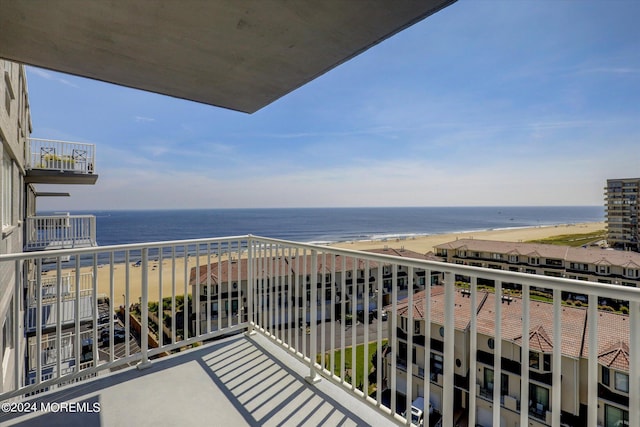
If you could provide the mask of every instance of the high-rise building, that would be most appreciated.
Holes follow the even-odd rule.
[[[605,201],[607,228],[607,239],[610,246],[618,248],[636,251],[640,251],[638,220],[638,212],[639,202],[638,195],[640,188],[640,178],[626,178],[622,179],[608,179],[605,189]]]
[[[32,138],[32,128],[26,70],[22,64],[0,58],[0,255],[95,246],[95,217],[91,215],[72,215],[68,213],[51,215],[36,215],[36,201],[38,197],[67,196],[70,194],[42,190],[47,184],[94,184],[99,176],[94,171],[95,164],[94,145]],[[37,281],[33,261],[23,260],[16,264],[4,263],[0,266],[0,359],[0,393],[9,390],[17,383],[24,384],[23,372],[31,379],[36,361],[40,359],[44,365],[42,371],[44,376],[49,366],[45,354],[35,345],[36,335],[40,334],[43,349],[52,348],[50,330],[59,324],[61,329],[73,324],[76,318],[87,322],[88,314],[83,317],[70,309],[59,319],[55,319],[53,304],[57,283],[69,301],[75,293],[69,277],[57,278],[54,274]],[[60,342],[70,341],[70,333],[62,332]],[[36,292],[36,281],[42,283],[42,296]],[[84,292],[91,283],[83,276]],[[86,303],[85,313],[90,312],[90,305]],[[37,314],[38,303],[42,314]],[[73,303],[66,301],[68,307]]]

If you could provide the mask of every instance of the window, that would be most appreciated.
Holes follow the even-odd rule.
[[[536,370],[540,368],[540,362],[539,353],[538,353],[534,351],[530,351],[529,354],[529,367],[532,369],[536,369]]]
[[[7,112],[7,116],[11,114],[11,94],[9,91],[8,87],[9,86],[5,87],[5,108]]]
[[[2,189],[1,193],[2,203],[2,226],[3,228],[11,226],[13,224],[12,211],[12,188],[13,190],[12,179],[13,175],[12,170],[12,162],[7,152],[3,151],[2,168]]]
[[[401,328],[403,331],[407,331],[408,327],[408,319],[404,317],[402,317],[401,320]]]
[[[615,390],[627,393],[629,392],[629,379],[628,375],[621,372],[615,372]]]
[[[485,387],[488,391],[493,392],[494,388],[494,373],[493,369],[489,368],[485,368],[484,373],[484,383]],[[508,395],[509,391],[509,379],[507,374],[501,373],[501,387],[500,394],[503,396]]]
[[[415,320],[414,323],[414,332],[413,330],[414,335],[420,334],[420,322],[419,320]]]
[[[494,372],[493,370],[489,368],[485,368],[484,371],[484,388],[491,392],[493,391],[494,377]]]
[[[537,257],[531,257],[529,261],[530,261],[530,264],[534,265],[538,265],[539,263],[539,258]]]
[[[602,381],[603,385],[608,386],[610,385],[610,372],[609,368],[605,367],[602,367]]]
[[[501,254],[497,253],[493,253],[492,255],[492,259],[497,260],[501,260],[502,258]]]
[[[443,374],[443,356],[435,353],[431,353],[430,360],[430,375],[432,381],[437,381],[437,376]]]
[[[543,357],[543,370],[548,372],[551,371],[552,360],[551,354],[544,354]]]
[[[539,386],[535,384],[530,384],[529,391],[530,403],[530,407],[535,413],[539,415],[543,415],[549,408],[549,389]]]
[[[211,307],[211,314],[215,320],[216,318],[217,320],[218,312],[218,303],[216,302],[212,302]]]
[[[629,425],[629,418],[628,411],[612,406],[605,404],[605,427],[623,427]]]
[[[489,338],[488,341],[488,347],[493,350],[495,347],[495,340],[493,338]]]

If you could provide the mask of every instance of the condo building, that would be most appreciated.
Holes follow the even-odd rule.
[[[554,411],[560,411],[560,425],[573,426],[586,425],[589,345],[590,329],[587,308],[562,306],[560,328],[554,329],[552,303],[531,300],[529,308],[528,358],[523,358],[523,299],[516,297],[496,297],[496,293],[479,291],[476,298],[475,339],[472,345],[470,293],[467,289],[457,289],[454,299],[457,310],[455,321],[455,365],[454,414],[458,414],[455,420],[467,420],[470,408],[475,411],[476,426],[494,426],[494,393],[499,396],[499,426],[519,426],[521,421],[521,411],[527,412],[530,426],[545,426],[553,424],[552,417]],[[437,414],[442,408],[443,379],[444,313],[438,307],[443,306],[444,290],[440,285],[414,295],[411,307],[407,299],[398,304],[396,339],[385,359],[386,379],[391,378],[392,356],[397,349],[396,362],[395,391],[406,396],[408,402],[425,395],[425,378],[428,378],[429,407]],[[629,425],[629,316],[602,311],[598,314],[597,365],[597,425],[608,426]],[[561,372],[561,387],[553,388],[554,355],[558,355]],[[496,304],[500,304],[500,346],[496,342]],[[424,312],[427,296],[430,291],[431,321],[427,324]],[[527,376],[528,399],[524,402],[522,397],[524,369]],[[555,348],[554,331],[560,329],[560,349]],[[412,306],[413,329],[409,327],[409,311]],[[408,350],[409,334],[412,334],[412,350]],[[559,409],[553,405],[556,392],[558,396]],[[407,387],[411,375],[411,389]],[[497,359],[496,350],[502,355]],[[500,371],[499,381],[496,371]]]
[[[608,179],[605,189],[605,203],[607,230],[607,242],[611,247],[639,252],[640,250],[640,227],[638,222],[638,218],[640,203],[639,193],[640,189],[640,178],[627,178],[623,179]]]
[[[317,311],[318,321],[342,318],[341,303],[345,303],[345,316],[356,316],[356,320],[367,321],[378,316],[377,307],[377,289],[382,289],[382,305],[391,303],[393,275],[391,264],[383,264],[342,256],[317,256],[314,265],[311,255],[298,253],[269,256],[260,264],[255,266],[253,273],[262,278],[256,297],[265,317],[270,323],[294,326],[308,324],[312,321],[310,309],[291,313],[290,307],[310,308],[312,301],[311,289],[312,277],[315,271],[319,286],[314,305],[321,307]],[[221,329],[239,322],[239,316],[247,313],[249,264],[246,257],[231,259],[229,254],[221,255],[216,262],[191,268],[189,282],[191,294],[200,296],[193,303],[199,307],[199,330],[206,330],[208,324],[211,329]],[[396,300],[404,299],[410,291],[424,290],[427,282],[431,285],[442,283],[442,272],[432,270],[427,280],[425,270],[415,269],[410,278],[406,267],[398,266],[395,273],[397,282]],[[433,253],[422,254],[406,249],[387,248],[373,249],[365,252],[392,255],[406,258],[441,261]],[[362,317],[365,311],[370,314],[369,320]]]
[[[93,145],[31,138],[32,126],[29,104],[26,73],[24,65],[0,59],[0,140],[2,159],[0,166],[0,196],[2,207],[2,229],[0,254],[12,254],[24,252],[44,252],[53,250],[95,246],[95,217],[88,215],[78,216],[67,213],[39,216],[36,212],[38,197],[67,197],[68,193],[46,191],[46,184],[94,184],[99,176],[95,172],[95,150]],[[45,272],[46,277],[41,275],[43,262],[65,262],[67,258],[43,258],[36,269],[36,263],[28,259],[12,265],[7,263],[0,264],[0,318],[2,322],[2,389],[12,386],[17,381],[34,382],[37,370],[41,378],[50,377],[55,369],[68,370],[76,362],[76,354],[83,362],[93,357],[93,347],[87,332],[77,335],[72,329],[77,323],[88,324],[92,318],[95,297],[89,294],[92,277],[83,277],[78,282],[68,275],[60,276],[54,271]],[[59,299],[64,301],[59,312],[52,308]],[[54,330],[60,328],[61,338],[56,342]],[[80,293],[79,306],[74,303],[76,292]]]
[[[589,247],[585,248],[533,243],[495,241],[476,239],[457,239],[434,247],[436,255],[443,258],[446,262],[479,267],[555,277],[562,277],[577,280],[637,287],[640,282],[640,253],[620,251]]]

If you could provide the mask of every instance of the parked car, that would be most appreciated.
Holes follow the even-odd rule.
[[[114,343],[123,342],[126,340],[126,332],[124,328],[114,328],[113,333]],[[110,338],[110,329],[104,329],[101,333],[101,340],[103,345],[108,345]]]
[[[365,321],[365,314],[364,310],[358,310],[357,315],[357,320],[362,323],[366,322]],[[368,323],[370,324],[372,323],[374,318],[376,317],[374,312],[369,312],[368,315]]]
[[[388,317],[388,312],[387,314],[386,310],[382,310],[379,315],[378,311],[377,309],[373,311],[374,316],[376,319],[379,318],[383,321],[387,321]]]

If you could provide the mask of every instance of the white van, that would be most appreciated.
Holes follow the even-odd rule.
[[[423,412],[424,406],[424,397],[418,397],[412,402],[411,409],[411,421],[412,425],[417,425],[415,426],[422,427],[424,424],[424,416]],[[429,406],[429,414],[431,414],[433,410],[430,403]]]

